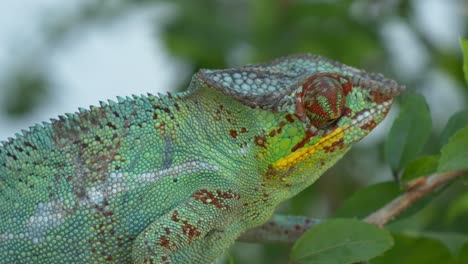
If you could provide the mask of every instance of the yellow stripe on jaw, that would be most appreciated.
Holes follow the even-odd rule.
[[[287,169],[305,159],[316,152],[326,147],[331,147],[333,143],[334,143],[342,139],[345,135],[344,131],[345,131],[347,127],[343,128],[338,128],[328,135],[319,140],[317,143],[310,147],[302,148],[283,158],[279,160],[272,164],[273,169],[282,170]]]

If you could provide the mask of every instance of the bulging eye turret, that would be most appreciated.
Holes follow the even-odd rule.
[[[347,79],[332,73],[322,73],[313,75],[303,83],[301,96],[302,108],[312,125],[318,128],[323,128],[332,124],[342,116],[345,107],[346,95],[351,91],[352,87],[351,83]]]

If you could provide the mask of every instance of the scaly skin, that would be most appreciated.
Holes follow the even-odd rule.
[[[187,92],[175,95],[135,96],[107,103],[33,127],[0,146],[0,263],[101,263],[105,262],[128,263],[209,263],[221,255],[243,232],[266,222],[272,215],[276,206],[313,183],[320,175],[342,157],[352,145],[366,135],[384,118],[392,103],[392,98],[404,90],[393,81],[315,55],[298,55],[278,59],[270,63],[225,70],[203,70],[195,75]]]

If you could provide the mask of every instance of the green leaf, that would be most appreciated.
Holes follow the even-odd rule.
[[[450,207],[447,213],[447,220],[451,222],[455,221],[457,217],[461,219],[462,216],[468,217],[468,193],[463,193],[465,194],[461,194],[457,197],[450,203]]]
[[[468,40],[466,39],[460,38],[460,43],[463,54],[463,70],[465,75],[465,79],[468,84]]]
[[[458,256],[458,260],[457,264],[459,264],[468,263],[468,243],[464,245],[460,251],[460,254]]]
[[[452,115],[440,136],[440,145],[441,147],[445,145],[448,141],[450,137],[454,135],[458,130],[462,128],[468,124],[468,110],[464,110],[464,111],[457,112],[456,114]]]
[[[291,263],[297,264],[298,263],[331,264],[335,263],[340,264],[353,263],[370,259],[381,254],[393,246],[393,239],[387,230],[380,229],[375,226],[358,220],[350,219],[333,219],[320,224],[307,232],[297,241],[292,250],[291,259]]]
[[[385,182],[368,186],[355,192],[351,197],[346,200],[343,204],[335,213],[335,217],[350,217],[363,218],[367,216],[378,209],[382,207],[396,197],[401,193],[399,187],[396,183],[392,182]]]
[[[468,243],[468,236],[461,233],[434,232],[425,231],[420,235],[423,237],[434,239],[439,241],[443,243],[449,250],[452,254],[453,255],[457,255],[462,252],[462,249],[465,243]]]
[[[459,130],[455,135],[450,138],[448,143],[441,149],[441,156],[439,160],[438,172],[443,172],[457,170],[468,169],[468,126],[466,126]]]
[[[407,167],[406,167],[402,177],[403,180],[407,181],[423,176],[427,176],[437,171],[438,162],[439,156],[424,156],[410,162]]]
[[[385,157],[395,174],[403,168],[420,153],[429,138],[431,131],[432,123],[429,109],[424,97],[416,94],[411,94],[405,97],[399,115],[393,124],[384,147]]]
[[[439,241],[432,239],[399,234],[394,234],[393,236],[395,240],[395,246],[390,250],[384,253],[384,255],[374,259],[369,263],[376,264],[411,263],[438,264],[442,263],[445,264],[452,264],[456,262],[447,248]]]

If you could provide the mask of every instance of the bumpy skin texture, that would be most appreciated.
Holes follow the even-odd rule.
[[[278,59],[269,63],[224,70],[202,70],[195,75],[187,92],[174,95],[152,95],[123,98],[71,114],[34,127],[0,145],[0,263],[209,263],[221,255],[244,231],[263,224],[271,217],[276,206],[313,183],[320,175],[344,155],[347,150],[383,120],[392,103],[392,98],[402,91],[402,87],[378,74],[371,74],[315,55],[297,55]]]

